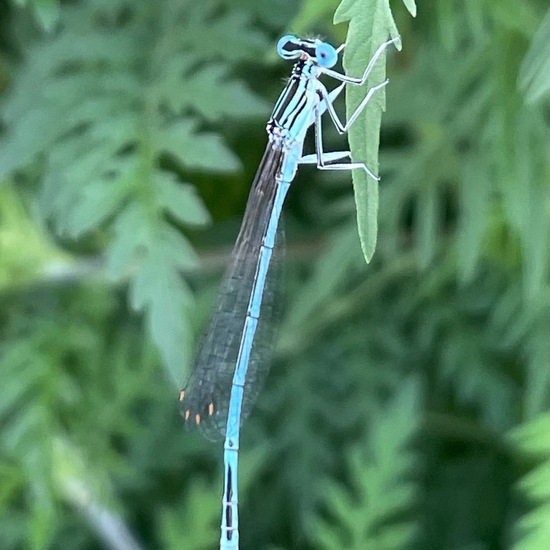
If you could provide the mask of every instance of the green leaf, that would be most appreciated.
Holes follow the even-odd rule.
[[[548,45],[550,41],[550,11],[548,11],[532,40],[530,47],[522,63],[518,77],[518,85],[520,89],[524,94],[526,103],[535,103],[546,97],[547,98],[550,91],[550,67],[548,63]]]
[[[269,104],[254,94],[241,82],[229,77],[227,66],[217,63],[210,63],[200,69],[196,69],[196,59],[190,53],[171,60],[163,69],[159,79],[158,87],[171,109],[177,113],[182,113],[190,108],[208,120],[216,121],[225,116],[249,117],[265,116],[269,110]]]
[[[550,474],[548,471],[547,464],[543,462],[543,464],[535,468],[528,474],[521,479],[518,485],[518,489],[523,493],[529,496],[530,499],[534,501],[546,501],[550,506]]]
[[[22,6],[29,4],[34,12],[38,21],[44,30],[49,31],[53,28],[54,24],[58,21],[60,8],[59,4],[59,0],[12,0],[18,5]]]
[[[189,168],[201,169],[219,172],[234,172],[241,166],[239,160],[223,143],[218,135],[210,133],[197,133],[197,122],[193,119],[178,119],[165,126],[158,137],[157,146],[159,150],[170,154],[173,158]]]
[[[475,153],[463,166],[459,192],[461,193],[462,215],[460,219],[460,229],[457,233],[457,242],[458,262],[460,270],[460,275],[463,281],[467,281],[475,275],[482,251],[483,238],[487,229],[490,211],[490,186],[485,183],[489,180],[486,164]]]
[[[546,503],[535,508],[530,513],[526,514],[516,523],[516,527],[519,534],[518,539],[512,547],[512,550],[538,550],[549,547],[550,543],[550,531],[548,519],[550,516],[550,503]]]
[[[54,247],[39,225],[29,215],[22,200],[18,195],[15,187],[9,182],[5,182],[0,188],[0,288],[5,289],[12,287],[17,288],[36,280],[41,277],[44,269],[52,262],[64,261],[64,257],[61,252]]]
[[[114,235],[106,251],[105,270],[106,275],[113,280],[117,280],[129,275],[130,270],[139,259],[139,253],[144,247],[148,240],[149,229],[146,218],[142,208],[136,204],[129,204],[118,216],[114,225]]]
[[[377,48],[391,36],[396,38],[398,34],[389,6],[388,0],[344,0],[335,13],[334,24],[349,21],[349,28],[343,62],[346,74],[355,77],[361,76]],[[356,161],[365,162],[372,172],[378,173],[378,151],[381,114],[385,104],[384,90],[379,90],[350,129],[348,134],[352,159]],[[364,256],[367,262],[371,260],[376,246],[378,227],[378,182],[373,181],[363,170],[354,170],[353,179],[359,235]],[[346,110],[348,119],[364,97],[367,88],[383,82],[385,78],[384,54],[373,69],[365,87],[347,86]]]
[[[176,229],[172,226],[166,223],[157,228],[157,233],[154,234],[155,240],[153,246],[155,255],[161,256],[165,257],[165,263],[173,264],[175,268],[183,270],[189,270],[198,266],[198,258],[188,240]]]
[[[256,59],[266,40],[259,31],[243,32],[250,24],[250,17],[241,12],[220,10],[216,3],[181,2],[158,10],[144,3],[100,2],[65,4],[59,13],[59,32],[25,48],[25,60],[15,77],[8,97],[2,106],[2,117],[7,127],[0,137],[0,174],[16,173],[39,159],[43,164],[39,211],[59,236],[78,238],[92,231],[102,231],[100,242],[107,241],[106,272],[117,279],[129,276],[131,294],[147,315],[148,326],[174,378],[178,367],[183,371],[189,347],[189,290],[181,279],[180,270],[195,265],[196,257],[187,240],[169,226],[168,220],[199,226],[209,218],[203,205],[190,188],[175,184],[183,168],[220,173],[234,172],[241,167],[238,157],[229,149],[213,123],[227,116],[249,117],[267,114],[268,104],[233,74],[235,60]],[[206,44],[196,39],[211,25],[216,39]],[[55,5],[50,0],[40,0],[44,9]],[[209,131],[198,130],[208,124]]]
[[[335,521],[330,523],[319,518],[313,535],[319,548],[344,548],[355,549],[374,548],[384,550],[411,547],[418,536],[419,521],[407,518],[417,499],[418,489],[412,478],[417,475],[418,461],[417,453],[412,448],[413,442],[419,433],[421,421],[421,396],[419,382],[410,378],[402,384],[400,390],[386,407],[380,409],[374,418],[370,419],[371,432],[365,451],[355,448],[350,465],[350,478],[353,484],[349,491],[333,483],[325,483],[324,504]]]
[[[514,429],[510,432],[510,436],[513,440],[514,444],[518,446],[522,453],[530,457],[541,459],[546,458],[550,453],[550,442],[547,437],[550,430],[550,413],[540,415],[536,418]]]
[[[34,0],[33,2],[37,17],[40,23],[45,30],[51,30],[58,19],[60,6],[58,0]]]
[[[528,501],[531,507],[520,518],[515,525],[516,541],[513,547],[514,550],[535,550],[548,547],[550,543],[550,523],[548,519],[550,515],[550,470],[548,466],[548,458],[550,454],[550,443],[548,439],[548,435],[550,428],[550,413],[546,413],[525,424],[518,427],[511,431],[509,435],[511,441],[526,458],[536,465],[516,484],[516,489],[523,499]]]
[[[184,50],[192,49],[194,54],[207,59],[217,59],[222,58],[229,61],[246,60],[256,60],[263,52],[268,42],[266,37],[255,28],[251,21],[250,15],[233,7],[222,17],[213,18],[212,13],[215,9],[212,3],[204,2],[195,3],[187,15],[188,24],[186,32],[181,34],[181,45]],[[207,21],[208,31],[208,40],[204,40],[204,29],[205,21]],[[229,49],[226,44],[232,44]]]
[[[163,548],[170,550],[179,550],[183,544],[190,550],[197,550],[215,547],[219,541],[220,534],[217,522],[219,516],[220,500],[216,490],[219,477],[214,480],[201,477],[197,477],[190,482],[185,494],[185,498],[177,508],[171,506],[169,510],[163,511],[160,517],[160,523],[162,527]]]
[[[149,236],[149,242],[134,245],[134,249],[139,249],[140,257],[137,268],[130,282],[130,301],[135,310],[145,310],[149,330],[153,340],[158,346],[164,362],[173,379],[178,385],[181,381],[182,367],[189,360],[192,332],[189,323],[189,310],[193,304],[192,294],[179,273],[179,269],[197,265],[191,248],[185,239],[172,228],[166,226]]]
[[[417,10],[415,0],[403,0],[403,2],[406,8],[413,17],[416,17]]]
[[[147,286],[147,293],[145,297],[147,304],[147,323],[149,331],[161,354],[164,363],[177,387],[181,387],[182,371],[182,366],[189,362],[191,353],[193,332],[189,321],[190,315],[188,311],[191,305],[191,294],[188,288],[174,270],[159,263],[167,258],[163,256],[152,254],[148,266],[144,266],[143,271],[144,282],[139,280],[140,270],[136,278],[136,285]],[[132,284],[130,291],[134,288]]]
[[[159,193],[158,198],[161,205],[171,215],[180,222],[187,225],[204,225],[210,221],[210,216],[203,204],[198,197],[194,188],[187,184],[182,184],[175,178],[173,174],[166,172],[161,172],[157,178],[157,182],[159,189]]]

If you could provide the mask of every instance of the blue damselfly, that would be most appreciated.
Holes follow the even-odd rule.
[[[364,98],[346,123],[342,123],[332,104],[347,84],[360,86],[364,84],[376,62],[390,44],[397,42],[398,38],[386,41],[377,49],[361,77],[354,78],[332,70],[344,45],[337,49],[319,39],[302,39],[289,35],[280,39],[276,50],[283,59],[296,60],[290,79],[276,104],[267,126],[268,144],[251,189],[242,225],[219,291],[217,308],[212,317],[203,338],[190,381],[181,392],[182,414],[187,426],[197,426],[210,440],[224,438],[224,484],[220,549],[238,548],[238,457],[240,425],[250,411],[268,367],[268,357],[272,341],[270,322],[277,309],[273,294],[272,278],[276,271],[272,259],[283,202],[299,164],[316,164],[320,170],[363,170],[373,179],[379,179],[363,162],[352,162],[350,151],[323,152],[321,115],[327,112],[339,133],[344,134],[355,121],[375,92],[388,84],[386,80],[369,89]],[[315,125],[315,153],[303,156],[302,151],[307,129]],[[324,74],[342,83],[330,93],[318,78]]]

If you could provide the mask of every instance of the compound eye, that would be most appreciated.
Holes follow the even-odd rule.
[[[334,47],[327,43],[321,42],[316,47],[316,60],[319,66],[329,68],[333,67],[337,63],[338,59],[338,55]]]

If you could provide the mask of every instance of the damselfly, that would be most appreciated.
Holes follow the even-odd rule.
[[[364,84],[379,57],[390,44],[397,42],[398,38],[386,41],[377,49],[361,77],[354,78],[332,70],[344,45],[337,49],[319,39],[302,39],[289,35],[280,39],[276,50],[283,59],[296,60],[290,79],[276,104],[267,126],[268,144],[251,189],[242,225],[218,295],[218,306],[211,319],[201,344],[192,376],[185,389],[180,392],[183,417],[187,426],[196,426],[210,439],[224,438],[224,484],[220,549],[238,548],[238,457],[240,425],[249,412],[267,370],[272,340],[270,322],[277,308],[273,295],[272,279],[277,270],[272,260],[278,225],[284,200],[299,164],[316,164],[320,170],[344,170],[363,169],[372,179],[379,179],[364,163],[351,161],[350,151],[323,152],[321,116],[326,110],[340,135],[345,133],[357,118],[375,92],[388,84],[386,80],[371,88],[347,122],[343,125],[332,104],[347,84],[359,86]],[[307,130],[315,125],[315,154],[302,155],[303,145]],[[324,74],[342,83],[329,93],[318,78]]]

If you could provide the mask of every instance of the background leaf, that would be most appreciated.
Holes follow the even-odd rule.
[[[523,61],[518,77],[518,82],[520,89],[524,92],[526,102],[532,103],[542,99],[550,90],[550,69],[546,62],[545,47],[550,37],[550,12],[548,12],[541,23],[539,28],[534,36],[530,47]]]
[[[240,547],[244,549],[383,548],[539,548],[548,546],[549,283],[548,271],[548,97],[538,78],[548,6],[543,0],[439,2],[417,12],[413,3],[346,0],[331,23],[337,3],[258,0],[175,1],[80,0],[59,3],[56,19],[45,29],[31,0],[3,3],[0,20],[0,548],[212,548],[219,542],[222,448],[182,429],[176,391],[188,374],[191,357],[216,300],[216,289],[239,229],[250,185],[266,144],[265,124],[292,67],[275,56],[277,37],[299,29],[337,45],[347,42],[344,64],[348,74],[361,75],[372,51],[398,29],[404,48],[381,59],[370,86],[384,79],[386,64],[391,81],[350,137],[353,155],[382,174],[376,218],[376,189],[359,182],[353,192],[349,174],[300,166],[285,206],[287,254],[284,266],[287,285],[280,295],[282,320],[271,372],[243,429],[240,450]],[[327,151],[346,148],[330,124],[322,126]],[[372,254],[378,221],[376,253],[367,267],[360,249]],[[362,98],[367,86],[348,98],[348,110]],[[378,159],[378,123],[384,102]],[[344,93],[335,108],[344,112]],[[357,238],[357,215],[364,237]]]
[[[548,523],[548,513],[550,509],[550,475],[547,462],[550,451],[547,434],[550,427],[550,416],[542,415],[537,418],[513,430],[510,435],[514,445],[521,454],[530,462],[531,466],[530,472],[522,477],[517,484],[517,490],[529,504],[533,507],[522,516],[516,524],[516,542],[512,548],[526,550],[539,548],[550,543],[550,527]]]

